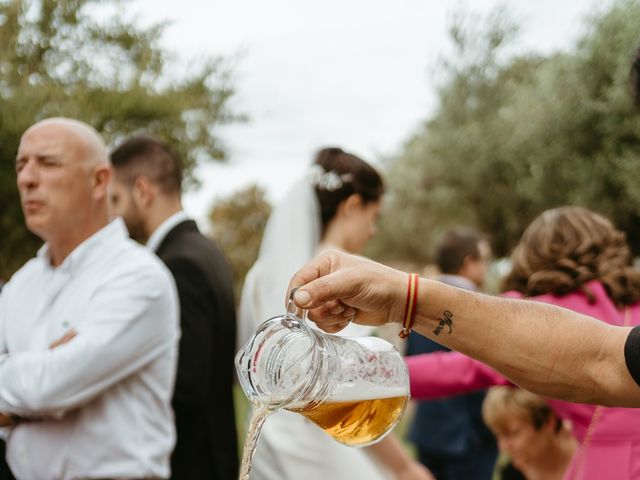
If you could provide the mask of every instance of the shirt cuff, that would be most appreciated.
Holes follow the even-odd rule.
[[[627,338],[624,349],[625,361],[629,372],[638,385],[640,385],[640,326],[637,326],[632,329]]]

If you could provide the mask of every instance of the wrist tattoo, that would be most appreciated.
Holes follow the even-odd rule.
[[[453,314],[450,310],[445,310],[442,315],[439,319],[439,323],[437,327],[433,330],[433,334],[438,336],[446,326],[449,330],[448,333],[450,334],[452,333],[453,323]]]

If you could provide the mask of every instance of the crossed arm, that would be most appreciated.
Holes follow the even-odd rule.
[[[52,344],[50,349],[42,351],[27,351],[6,355],[0,362],[0,410],[6,419],[16,416],[28,418],[58,416],[69,410],[84,405],[118,382],[142,368],[175,344],[177,332],[176,324],[177,308],[169,284],[164,277],[154,277],[154,272],[150,272],[147,278],[141,278],[140,273],[133,272],[105,282],[109,287],[97,292],[88,310],[82,312],[83,317],[76,325],[77,333],[72,331]]]

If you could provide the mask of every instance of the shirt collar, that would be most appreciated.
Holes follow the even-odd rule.
[[[128,232],[122,218],[116,218],[78,245],[64,260],[58,267],[52,267],[49,253],[50,247],[47,242],[38,250],[37,255],[48,269],[71,273],[74,268],[90,258],[92,253],[101,250],[97,247],[103,243],[111,242],[117,238],[124,239],[128,238]]]
[[[145,246],[150,250],[156,252],[160,246],[160,245],[168,233],[176,226],[184,221],[189,220],[189,218],[183,210],[180,210],[169,217],[157,228],[149,238]]]

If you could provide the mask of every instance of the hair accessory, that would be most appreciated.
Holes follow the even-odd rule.
[[[345,174],[339,174],[336,170],[325,171],[323,167],[316,164],[311,167],[311,172],[310,176],[313,185],[322,190],[326,190],[332,192],[336,191],[343,187],[345,183],[347,183],[353,180],[353,175],[349,173]]]
[[[408,281],[407,296],[403,320],[402,324],[403,328],[399,333],[400,338],[404,339],[409,336],[415,320],[415,316],[417,308],[418,287],[419,281],[419,277],[417,273],[409,274]]]

